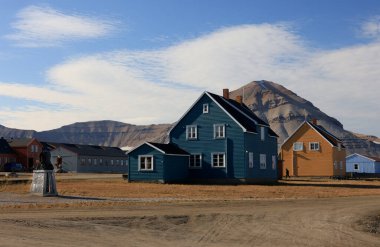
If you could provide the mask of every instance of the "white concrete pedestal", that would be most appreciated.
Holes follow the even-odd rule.
[[[33,173],[33,178],[30,190],[30,192],[34,194],[38,194],[44,196],[58,196],[58,193],[56,187],[55,175],[53,170],[34,170]]]

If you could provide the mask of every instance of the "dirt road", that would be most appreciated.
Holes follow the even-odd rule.
[[[380,234],[373,234],[361,231],[361,227],[355,223],[368,214],[380,214],[380,196],[368,197],[329,198],[319,199],[286,199],[219,201],[140,203],[130,205],[110,208],[86,208],[48,209],[44,212],[40,209],[30,210],[5,209],[0,212],[0,233],[1,239],[0,246],[135,246],[319,246],[380,246]]]

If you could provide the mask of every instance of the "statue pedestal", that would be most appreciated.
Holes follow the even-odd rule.
[[[33,173],[33,178],[30,190],[30,192],[34,194],[38,194],[44,196],[58,196],[58,193],[56,189],[56,184],[54,172],[53,170],[34,170]]]

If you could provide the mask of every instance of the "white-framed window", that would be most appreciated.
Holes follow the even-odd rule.
[[[189,168],[201,168],[202,166],[202,155],[200,154],[191,154],[189,158]]]
[[[260,154],[260,169],[266,169],[266,154]]]
[[[97,159],[95,157],[93,160],[93,165],[96,166],[97,164]]]
[[[272,155],[272,170],[276,170],[277,163],[277,159],[276,155]]]
[[[264,141],[265,139],[265,129],[262,125],[260,129],[261,131],[260,130],[261,134],[261,140]]]
[[[343,170],[343,161],[340,161],[340,169]]]
[[[81,165],[85,165],[85,159],[83,157],[81,160]]]
[[[320,148],[319,142],[310,142],[309,145],[309,149],[312,151],[318,151]]]
[[[101,157],[99,160],[99,165],[103,165],[103,159]]]
[[[195,125],[187,125],[186,128],[186,136],[188,140],[193,140],[197,139],[197,126]]]
[[[248,154],[249,158],[249,168],[253,168],[254,165],[253,152],[249,152]]]
[[[223,124],[214,124],[214,138],[217,139],[225,138],[225,125]]]
[[[334,169],[337,170],[338,168],[338,166],[337,161],[334,161]]]
[[[31,150],[32,154],[33,152],[37,153],[38,151],[38,145],[31,145]]]
[[[90,158],[88,158],[88,164],[91,165],[92,163],[92,159]]]
[[[114,160],[112,158],[110,161],[110,165],[113,166],[114,164]]]
[[[154,165],[154,160],[152,155],[140,155],[138,158],[138,167],[139,171],[153,171]]]
[[[303,149],[303,142],[295,142],[293,145],[293,150],[296,151],[302,151]]]
[[[354,164],[354,170],[359,170],[359,164]]]
[[[212,153],[212,167],[215,168],[222,168],[226,166],[225,161],[225,153]]]
[[[203,113],[208,113],[209,111],[209,104],[203,104]]]

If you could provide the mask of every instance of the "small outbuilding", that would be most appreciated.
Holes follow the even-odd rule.
[[[346,157],[346,171],[347,173],[360,174],[366,174],[370,175],[371,174],[380,176],[380,158],[378,157],[372,157],[356,153],[355,153]]]
[[[158,182],[164,183],[173,182],[180,182],[188,178],[189,155],[190,154],[173,144],[164,144],[149,142],[145,142],[145,143],[132,150],[128,154],[129,164],[128,181],[135,181]]]

